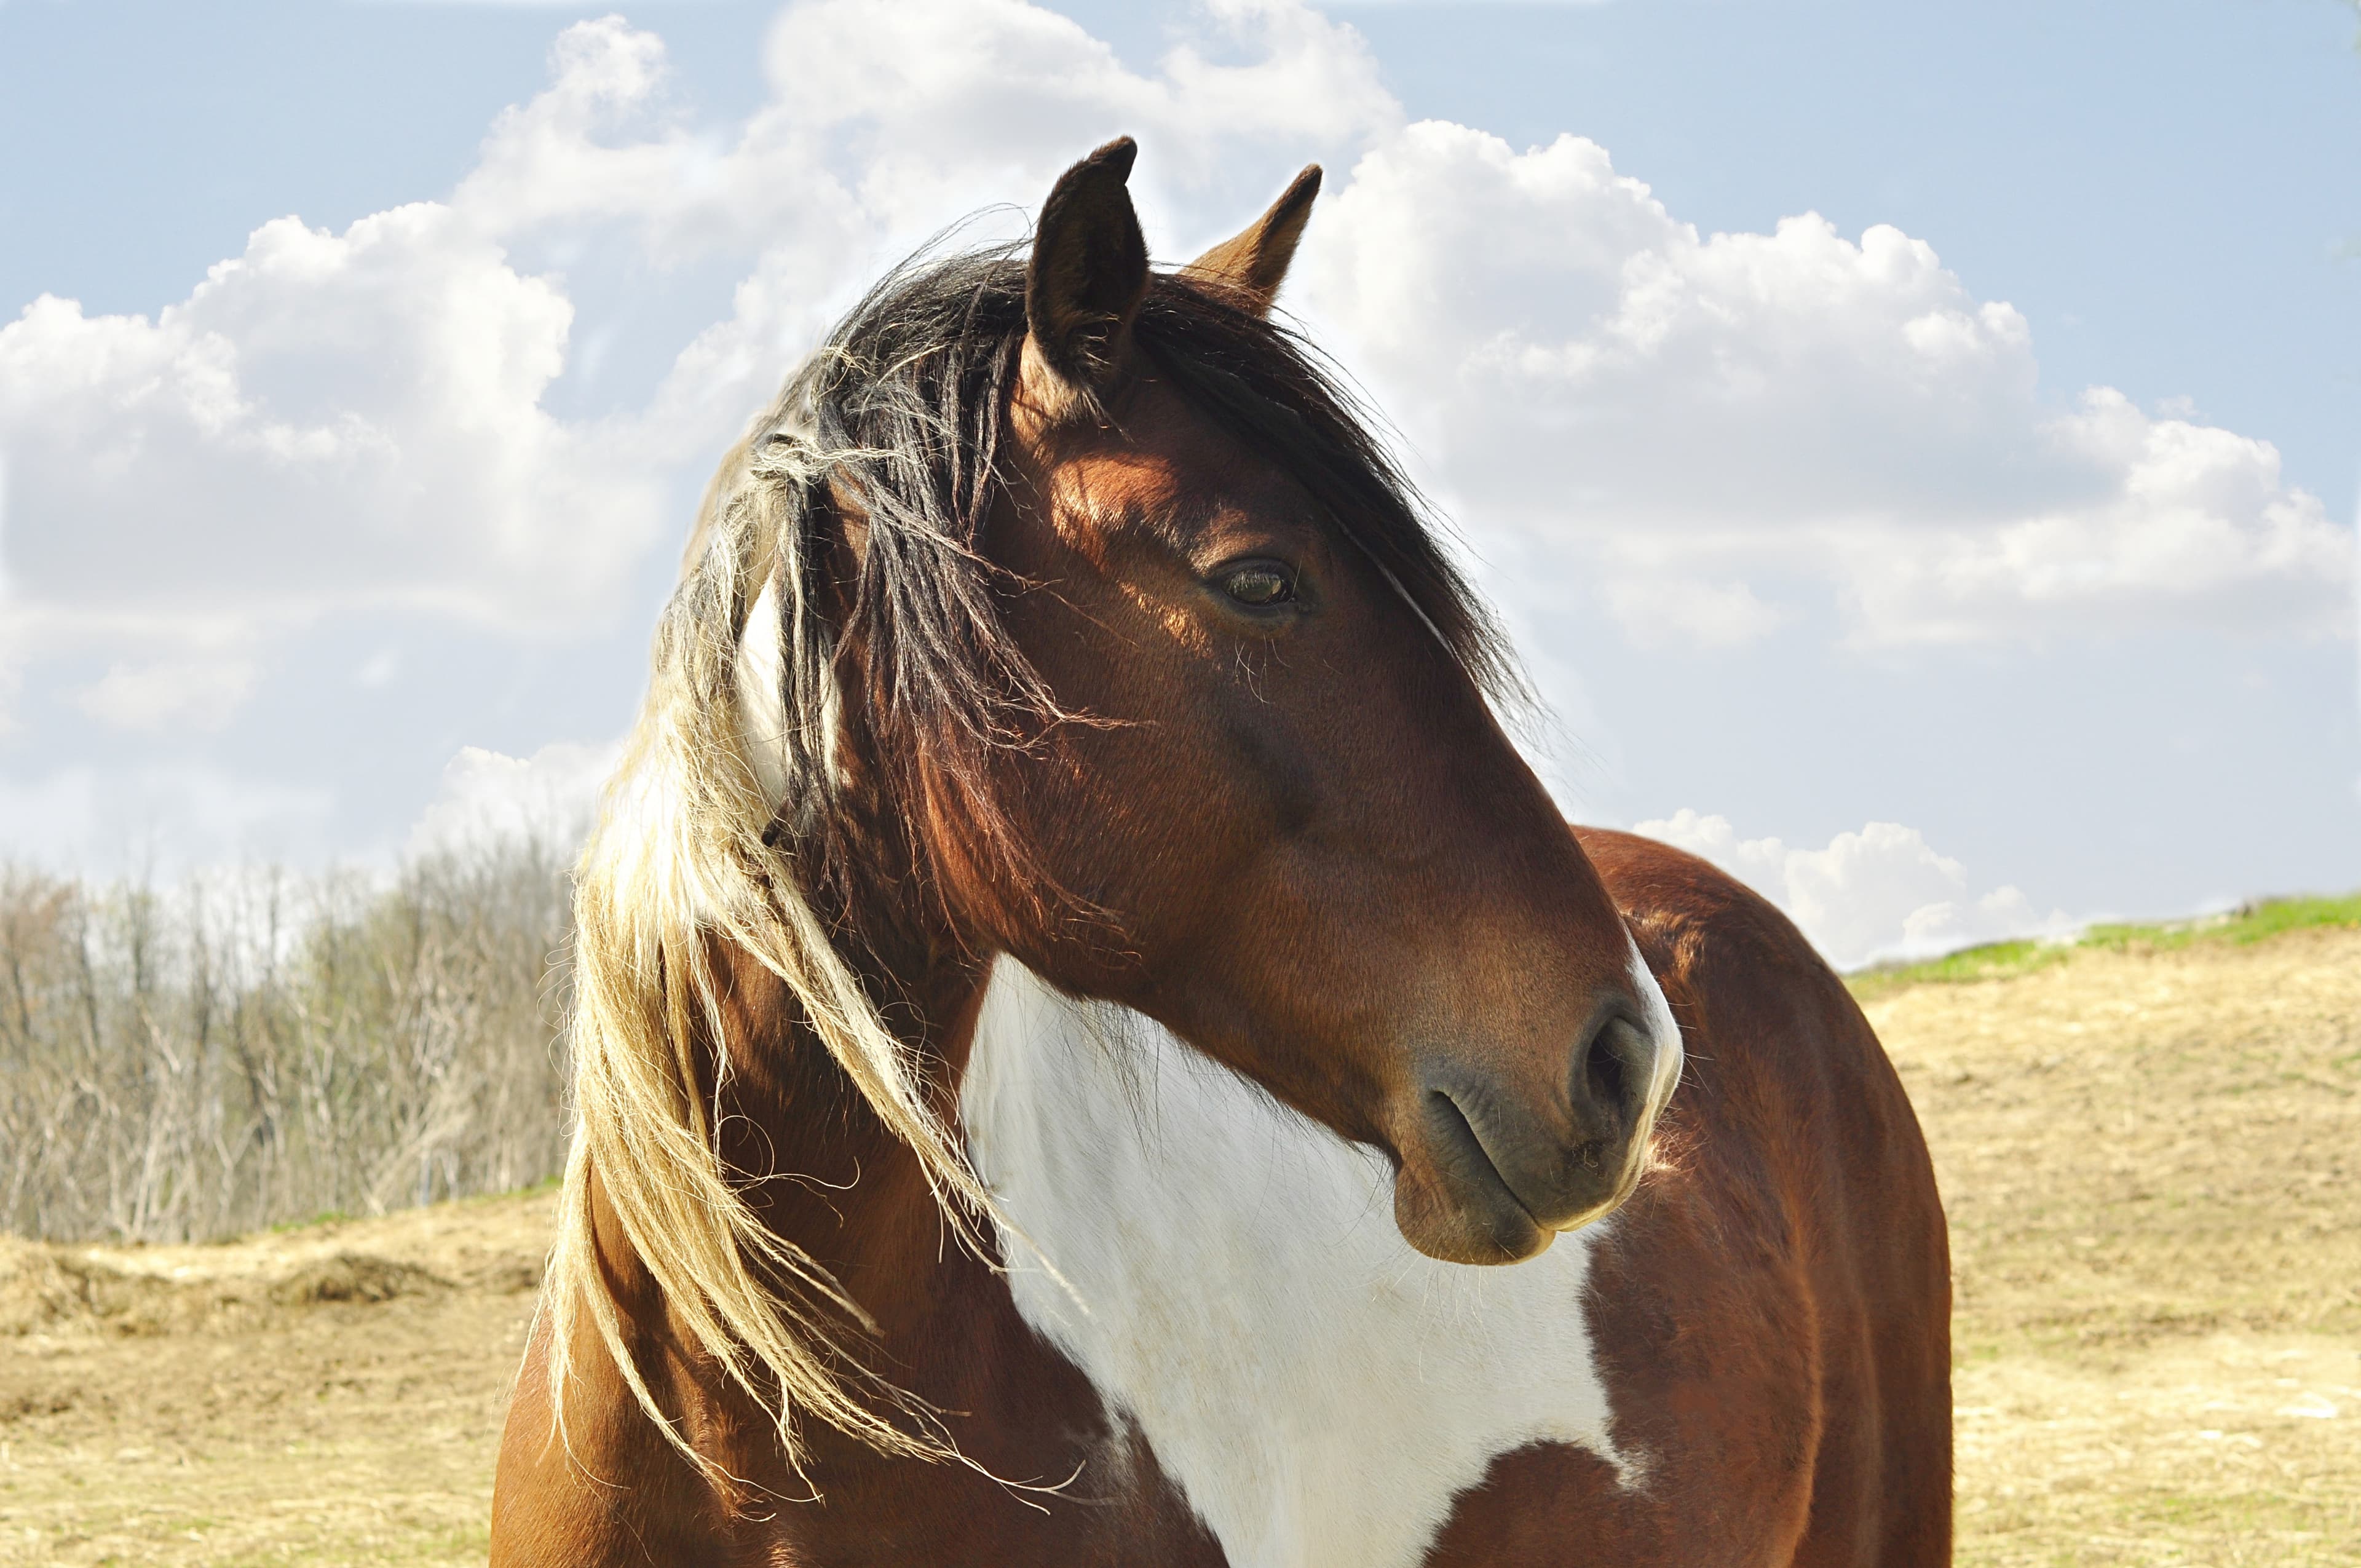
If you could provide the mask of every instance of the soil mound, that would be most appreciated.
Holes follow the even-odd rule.
[[[280,1306],[297,1307],[331,1303],[379,1304],[407,1295],[422,1295],[454,1288],[453,1283],[417,1266],[368,1254],[343,1252],[302,1266],[269,1288],[269,1299]]]
[[[193,1325],[220,1305],[210,1291],[192,1291],[164,1279],[122,1270],[87,1251],[0,1239],[0,1335],[15,1336],[98,1332],[130,1334],[168,1332]]]
[[[499,1298],[524,1295],[540,1284],[553,1198],[544,1192],[408,1211],[377,1219],[340,1219],[222,1243],[132,1246],[37,1243],[0,1234],[0,1338],[83,1333],[130,1334],[259,1327],[280,1312],[324,1305],[375,1305],[459,1292]]]

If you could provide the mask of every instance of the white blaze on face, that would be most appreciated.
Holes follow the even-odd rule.
[[[1597,1225],[1513,1267],[1484,1268],[1441,1263],[1411,1250],[1395,1228],[1387,1161],[1290,1110],[1138,1014],[1064,998],[1005,956],[994,969],[961,1094],[961,1115],[974,1164],[1023,1237],[1003,1234],[1016,1307],[1029,1324],[1082,1368],[1115,1410],[1134,1422],[1238,1568],[1405,1568],[1421,1561],[1458,1492],[1481,1481],[1494,1456],[1539,1441],[1579,1445],[1635,1477],[1611,1442],[1609,1401],[1594,1359],[1583,1299]],[[1669,1029],[1669,1014],[1642,964],[1641,993],[1653,1029]],[[1678,1072],[1677,1036],[1660,1034],[1659,1084]],[[1071,1289],[1038,1263],[1036,1246]]]

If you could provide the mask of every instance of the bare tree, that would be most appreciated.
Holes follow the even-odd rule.
[[[298,878],[275,871],[159,890],[144,878],[97,886],[0,866],[0,1229],[49,1238],[192,1239],[332,1212],[364,1212],[526,1185],[558,1169],[566,1130],[556,1040],[564,997],[568,894],[561,857],[546,842],[522,839],[413,860],[389,884],[346,873]]]

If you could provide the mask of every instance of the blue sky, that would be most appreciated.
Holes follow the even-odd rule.
[[[1053,16],[1001,0],[650,7],[324,5],[206,8],[12,2],[0,16],[0,850],[60,864],[384,857],[473,809],[578,791],[637,700],[645,636],[703,468],[834,309],[884,262],[965,211],[1036,202],[1059,166],[1115,129],[1137,133],[1150,244],[1171,261],[1246,218],[1307,158],[1332,170],[1289,302],[1395,416],[1423,480],[1465,532],[1562,722],[1546,767],[1584,817],[1648,825],[1748,874],[1845,959],[2111,913],[2170,914],[2261,892],[2361,885],[2361,710],[2355,702],[2354,541],[2361,430],[2361,17],[2334,0],[1956,7],[1795,4],[1071,5]]]

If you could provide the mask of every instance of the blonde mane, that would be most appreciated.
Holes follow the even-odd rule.
[[[711,1470],[658,1404],[627,1343],[619,1309],[597,1257],[590,1187],[592,1172],[632,1248],[696,1346],[773,1417],[790,1461],[801,1458],[796,1413],[811,1414],[886,1453],[946,1456],[930,1415],[862,1365],[843,1331],[867,1318],[821,1266],[761,1222],[718,1153],[716,1104],[699,1098],[695,1042],[711,1043],[717,1102],[728,1071],[712,942],[733,942],[785,981],[812,1030],[880,1117],[916,1154],[944,1212],[970,1245],[991,1205],[951,1132],[926,1100],[913,1050],[889,1028],[815,913],[795,857],[765,837],[774,817],[745,727],[735,663],[749,610],[775,586],[791,685],[829,681],[829,640],[804,609],[804,496],[828,465],[803,439],[775,427],[733,452],[698,521],[702,548],[658,626],[650,691],[577,871],[574,1009],[570,1029],[577,1123],[544,1302],[551,1320],[549,1380],[561,1428],[576,1332],[586,1314],[647,1415],[692,1462]],[[790,799],[828,789],[818,736],[780,738],[806,765],[785,778]],[[915,1432],[859,1398],[848,1380],[916,1423]]]

